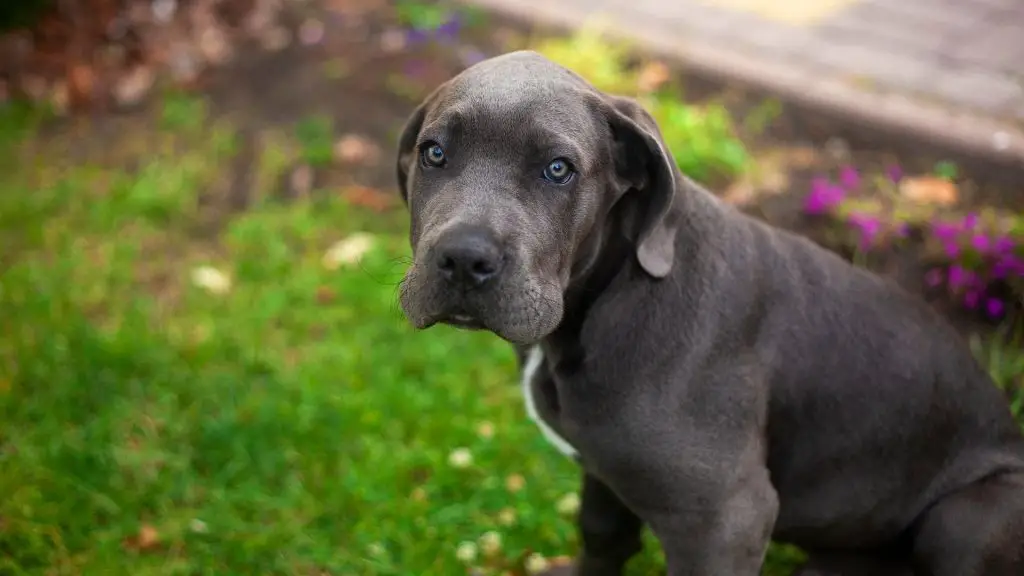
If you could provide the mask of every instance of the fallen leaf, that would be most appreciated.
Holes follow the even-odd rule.
[[[644,65],[639,74],[637,82],[639,90],[646,93],[655,91],[667,83],[671,76],[671,71],[664,63],[653,61]]]
[[[394,29],[390,29],[380,35],[380,45],[382,50],[386,53],[393,53],[398,52],[404,49],[406,44],[406,35],[400,30]]]
[[[955,205],[959,198],[959,194],[956,184],[946,179],[930,176],[905,178],[900,182],[899,189],[901,195],[908,200],[918,203],[945,206]]]
[[[220,295],[225,294],[230,291],[231,285],[231,280],[227,275],[213,267],[207,266],[200,266],[192,271],[191,278],[194,285],[211,293]]]
[[[510,492],[515,493],[520,491],[525,485],[525,479],[521,475],[517,474],[512,474],[506,478],[506,489]]]
[[[129,72],[120,78],[113,87],[113,95],[117,103],[122,106],[131,106],[140,102],[148,93],[154,84],[155,80],[155,75],[150,67],[140,65],[135,67]]]
[[[136,535],[125,540],[124,545],[128,548],[141,551],[149,550],[157,546],[160,541],[160,534],[154,527],[148,524],[143,524]]]
[[[68,76],[68,83],[67,88],[71,102],[85,102],[91,100],[95,87],[95,74],[93,70],[90,66],[83,64],[77,64],[71,67]]]
[[[198,44],[199,51],[207,61],[213,64],[222,64],[228,61],[232,55],[231,48],[223,31],[218,28],[212,26],[203,30],[199,37]]]
[[[336,295],[334,291],[330,287],[326,286],[319,286],[316,292],[316,298],[318,303],[323,304],[327,304],[331,302],[335,299]]]
[[[377,212],[384,212],[398,205],[399,201],[398,197],[394,194],[384,192],[377,189],[363,186],[353,186],[342,189],[341,196],[345,201],[354,206],[365,208]]]
[[[376,163],[380,156],[380,149],[373,141],[363,136],[355,134],[347,134],[337,141],[334,147],[334,154],[336,159],[342,162],[355,164]]]
[[[333,245],[325,254],[322,261],[323,265],[329,270],[333,270],[346,265],[352,265],[358,263],[369,250],[373,247],[375,240],[373,236],[367,233],[360,232],[351,235]]]

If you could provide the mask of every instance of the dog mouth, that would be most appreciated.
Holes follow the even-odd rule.
[[[446,315],[439,319],[440,323],[446,324],[457,328],[471,330],[482,330],[486,328],[483,322],[475,316],[469,314],[459,313],[455,313]]]

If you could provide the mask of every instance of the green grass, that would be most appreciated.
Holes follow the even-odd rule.
[[[0,112],[5,135],[0,142],[0,263],[0,575],[41,574],[239,574],[450,575],[468,572],[456,551],[478,543],[476,565],[489,574],[519,574],[530,554],[569,555],[577,546],[571,511],[558,504],[578,489],[578,469],[549,447],[523,413],[511,348],[491,336],[442,328],[414,333],[396,308],[396,288],[409,256],[403,214],[357,211],[329,189],[288,204],[274,201],[273,186],[295,161],[310,160],[308,131],[320,150],[328,140],[315,129],[265,134],[260,140],[250,210],[222,215],[217,235],[195,234],[194,224],[210,212],[201,195],[216,194],[239,143],[231,125],[205,118],[206,108],[179,95],[168,100],[151,132],[123,135],[126,143],[104,142],[104,148],[123,151],[113,160],[76,160],[34,136],[31,116],[17,109]],[[374,243],[359,262],[325,266],[324,255],[353,234],[371,234]],[[632,567],[632,575],[655,574],[661,557],[651,539],[647,551]],[[195,285],[195,270],[218,270],[231,286]],[[794,552],[773,551],[773,574],[781,574]],[[502,545],[488,553],[480,538],[493,531]]]

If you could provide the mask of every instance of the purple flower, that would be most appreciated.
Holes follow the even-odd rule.
[[[1007,254],[1013,251],[1015,247],[1014,239],[1009,236],[1004,235],[996,239],[993,247],[996,254]]]
[[[840,170],[839,179],[840,184],[848,191],[856,190],[860,186],[861,178],[856,168],[849,166],[845,166]]]
[[[848,220],[850,224],[859,229],[861,238],[860,239],[861,248],[866,248],[872,245],[874,241],[881,229],[881,222],[878,217],[864,214],[855,213],[849,215]]]
[[[1005,306],[1003,302],[996,298],[989,298],[986,302],[986,310],[989,316],[993,318],[997,318],[1002,316],[1005,310]]]
[[[405,34],[406,44],[409,46],[414,46],[425,43],[430,40],[429,32],[425,30],[417,28],[409,28]]]
[[[842,188],[836,186],[826,179],[818,177],[812,181],[811,190],[805,200],[804,208],[806,213],[813,214],[823,214],[829,211],[841,202],[845,194]]]
[[[1021,258],[1014,255],[1010,255],[1004,258],[1009,273],[1018,276],[1024,276],[1024,259]]]
[[[894,232],[897,237],[906,238],[909,234],[910,230],[908,224],[905,222],[899,222],[894,228]]]
[[[947,222],[937,221],[932,223],[932,231],[935,236],[941,240],[948,241],[956,238],[959,232],[959,226]]]
[[[978,216],[974,213],[968,213],[964,218],[962,223],[963,229],[968,230],[972,230],[977,226],[978,222]]]
[[[967,286],[972,283],[974,274],[956,263],[955,265],[950,266],[948,272],[948,284],[954,289]]]
[[[977,234],[972,237],[971,242],[972,247],[979,252],[983,254],[988,252],[991,245],[989,238],[983,234]]]
[[[943,248],[947,256],[951,259],[955,259],[959,257],[960,253],[960,246],[954,241],[943,241]]]
[[[453,41],[457,39],[461,28],[461,21],[458,15],[453,15],[446,21],[437,27],[436,31],[437,37],[443,41]]]
[[[894,183],[898,184],[902,179],[904,175],[901,167],[897,165],[890,165],[886,170],[887,177]]]

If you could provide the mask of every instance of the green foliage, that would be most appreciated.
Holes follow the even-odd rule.
[[[299,122],[296,128],[296,136],[302,149],[303,160],[311,166],[324,166],[329,164],[333,159],[334,133],[333,120],[329,117],[321,115],[314,115],[306,118]]]
[[[449,19],[451,13],[449,8],[442,3],[431,3],[415,0],[396,0],[394,9],[399,23],[404,26],[424,30],[435,29]]]

